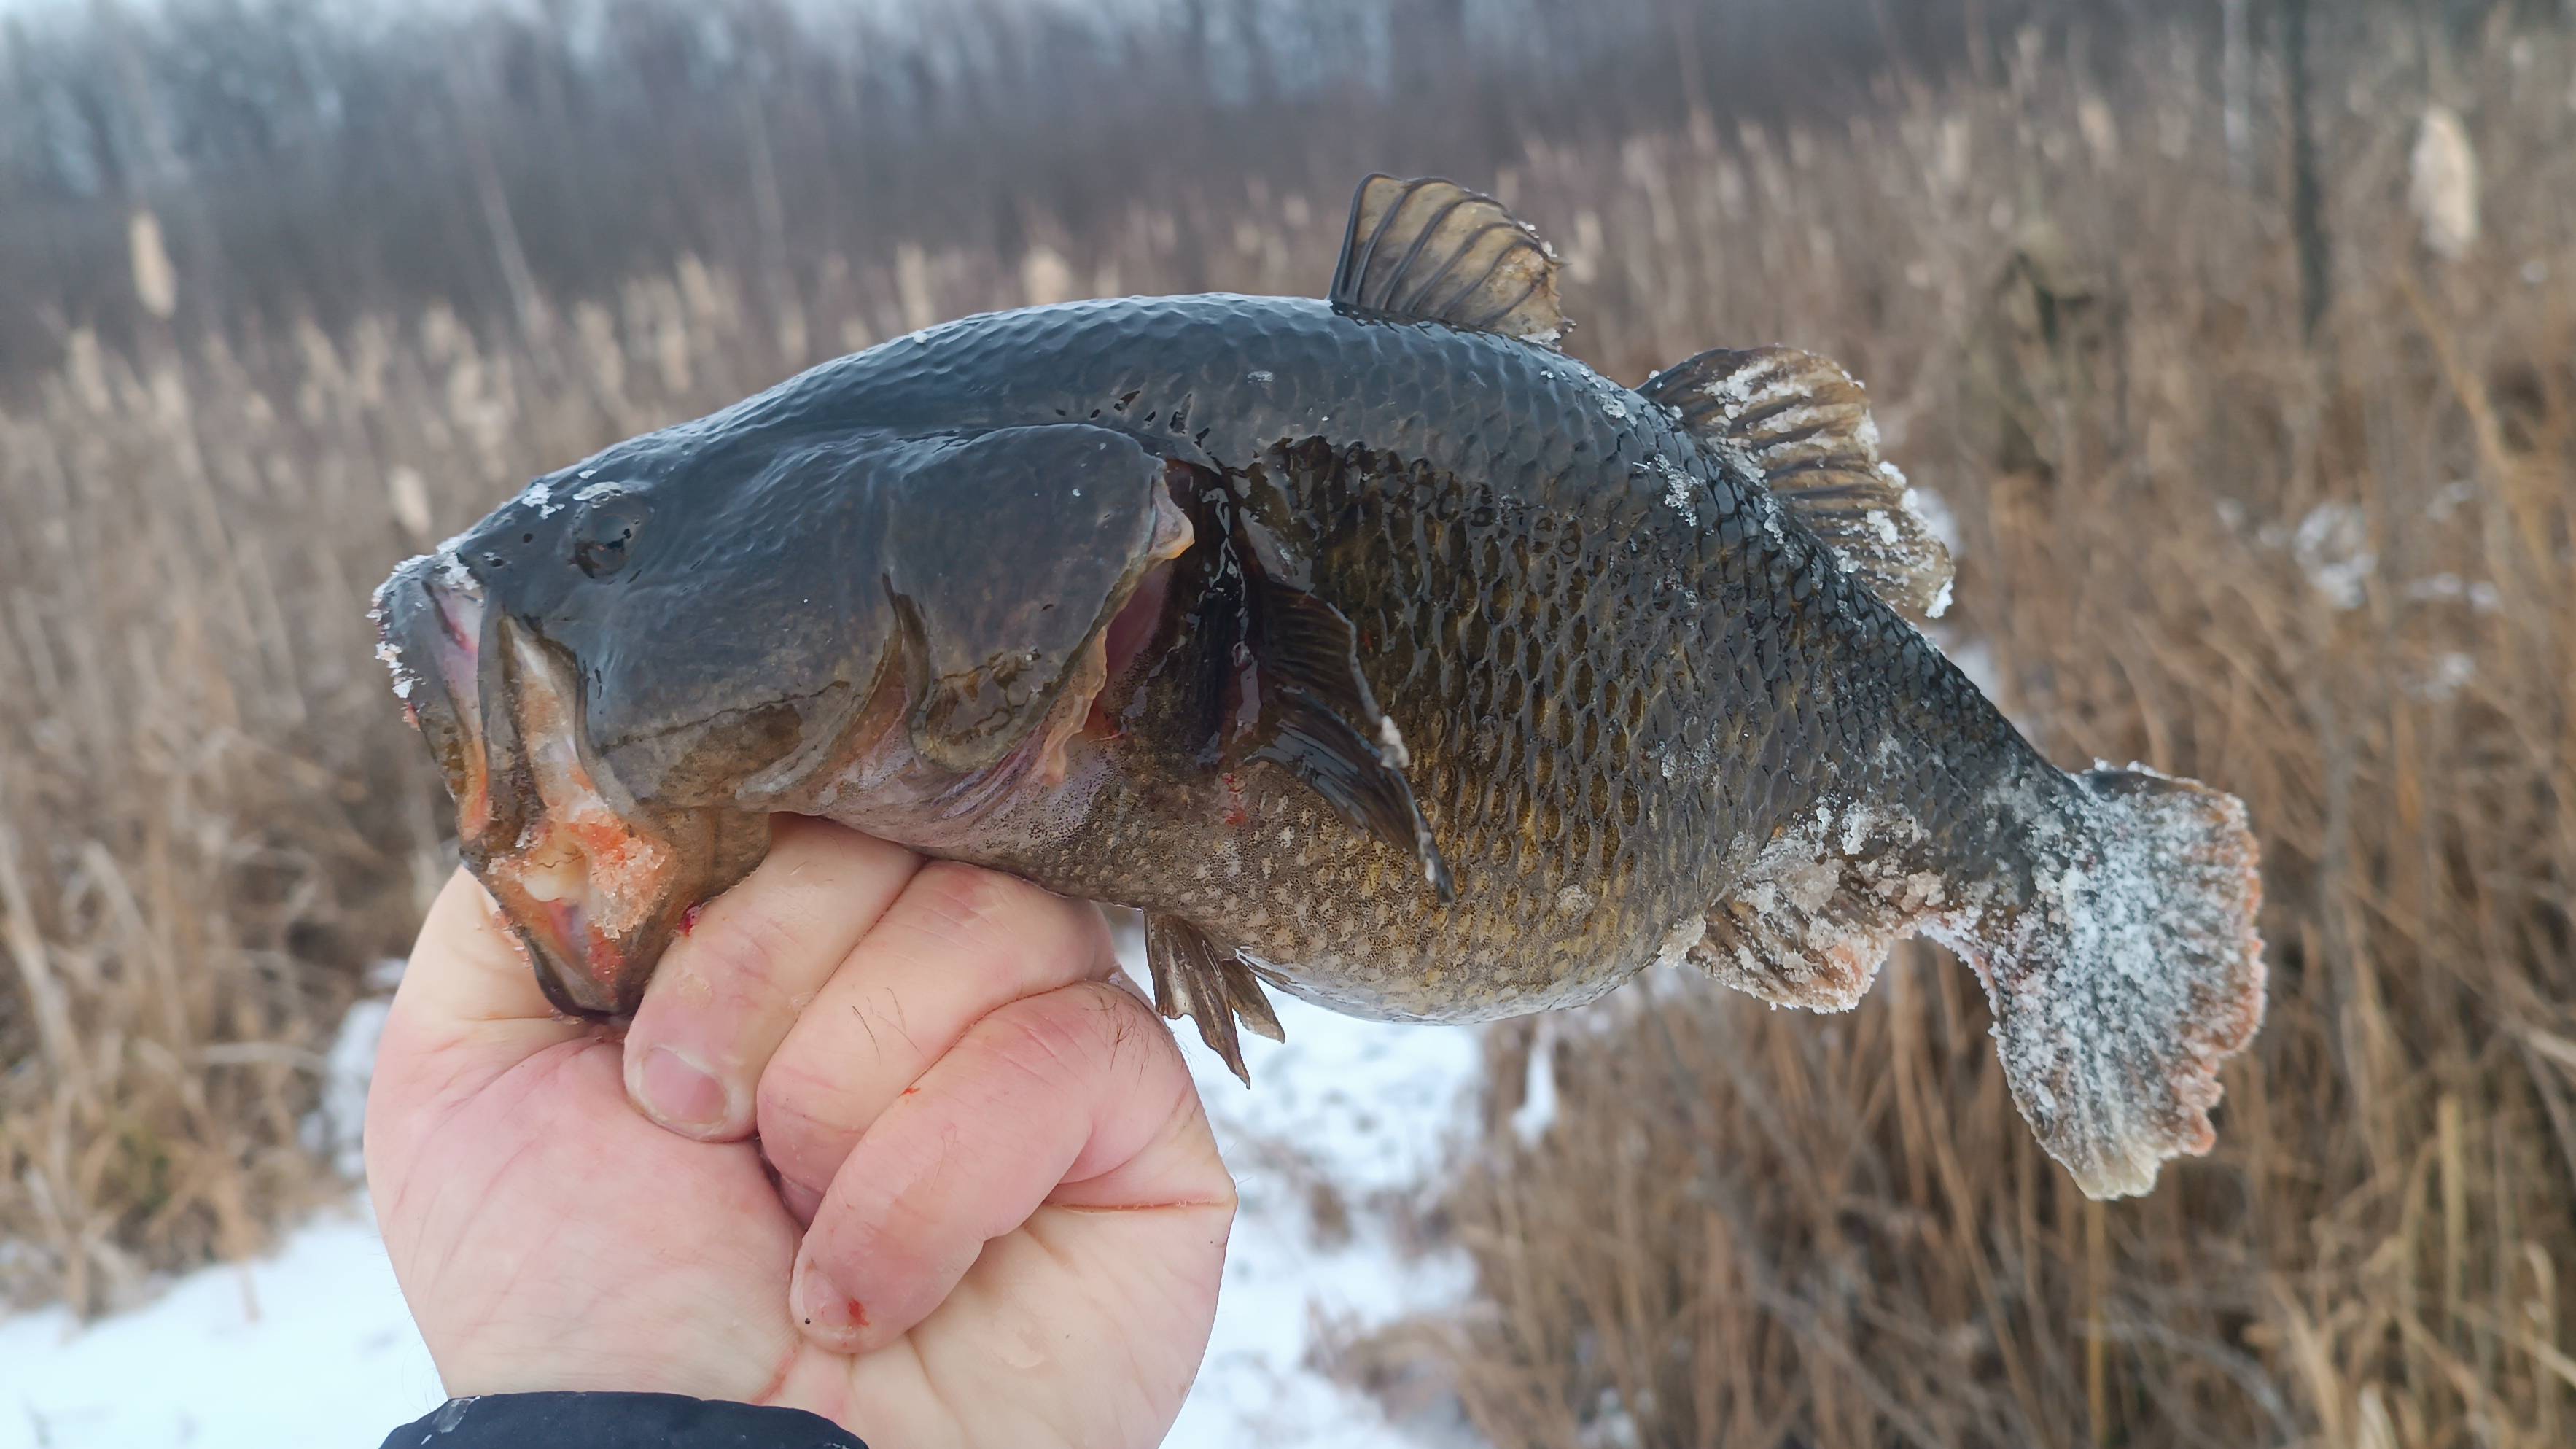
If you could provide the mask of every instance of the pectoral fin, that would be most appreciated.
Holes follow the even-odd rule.
[[[1238,747],[1245,758],[1275,762],[1316,792],[1343,822],[1418,859],[1428,884],[1444,905],[1456,899],[1454,882],[1404,772],[1411,760],[1399,727],[1380,708],[1359,666],[1356,632],[1344,614],[1312,593],[1267,583],[1256,591],[1250,639],[1248,680],[1257,709],[1251,728]]]

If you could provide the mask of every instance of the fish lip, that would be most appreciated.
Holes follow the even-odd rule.
[[[494,604],[480,579],[450,552],[404,564],[379,594],[380,653],[394,672],[396,688],[438,760],[455,805],[460,853],[527,950],[550,1003],[566,1014],[596,1016],[630,1013],[639,1002],[644,979],[685,903],[672,899],[686,875],[662,830],[612,778],[581,727],[577,670],[530,625]],[[642,852],[653,868],[620,876],[605,866],[622,852]]]
[[[471,842],[496,824],[491,789],[497,774],[481,704],[494,696],[500,682],[489,667],[494,626],[482,583],[449,551],[407,560],[378,592],[375,613],[379,626],[378,656],[387,664],[411,722],[423,733],[460,808],[460,837]]]

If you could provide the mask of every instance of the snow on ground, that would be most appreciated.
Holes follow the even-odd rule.
[[[0,1322],[0,1449],[138,1449],[144,1445],[213,1449],[259,1446],[372,1449],[393,1426],[441,1401],[436,1373],[403,1304],[363,1200],[302,1226],[269,1259],[190,1274],[149,1305],[81,1329],[59,1308]]]
[[[1416,1443],[1390,1427],[1371,1401],[1336,1384],[1303,1362],[1327,1323],[1371,1324],[1461,1301],[1470,1287],[1470,1269],[1461,1254],[1415,1260],[1396,1240],[1398,1227],[1367,1202],[1417,1187],[1439,1165],[1444,1138],[1464,1120],[1460,1101],[1478,1066],[1478,1033],[1474,1028],[1407,1026],[1357,1020],[1274,995],[1287,1043],[1246,1040],[1245,1059],[1255,1084],[1249,1091],[1193,1039],[1188,1056],[1241,1196],[1215,1331],[1197,1383],[1166,1445],[1171,1449],[1408,1449]],[[1347,1209],[1348,1229],[1313,1221],[1313,1188],[1320,1183]]]
[[[1452,1253],[1417,1262],[1398,1242],[1396,1226],[1376,1204],[1403,1197],[1436,1167],[1478,1063],[1475,1029],[1365,1023],[1279,997],[1286,1045],[1248,1039],[1245,1054],[1256,1086],[1247,1092],[1183,1025],[1187,1052],[1242,1196],[1216,1327],[1200,1377],[1168,1442],[1169,1449],[1417,1449],[1363,1397],[1336,1384],[1306,1361],[1326,1326],[1372,1324],[1463,1298],[1469,1269]],[[443,1396],[360,1198],[294,1231],[270,1258],[191,1273],[143,1307],[81,1328],[60,1308],[0,1320],[0,1449],[260,1449],[375,1445],[392,1426],[431,1409]],[[342,1033],[314,1142],[354,1165],[355,1129],[381,1004],[361,1004]],[[1349,1211],[1317,1223],[1317,1184]]]

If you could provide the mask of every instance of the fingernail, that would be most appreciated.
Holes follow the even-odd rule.
[[[848,1297],[807,1259],[800,1258],[796,1271],[794,1293],[795,1312],[804,1331],[827,1344],[846,1345],[868,1324],[864,1305]]]
[[[645,1113],[662,1126],[689,1135],[699,1135],[725,1126],[730,1113],[730,1093],[713,1075],[675,1047],[657,1046],[647,1052],[638,1076],[636,1094]]]

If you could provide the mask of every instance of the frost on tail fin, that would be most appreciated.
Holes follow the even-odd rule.
[[[2217,1068],[2250,1041],[2263,1013],[2264,974],[2255,922],[2260,892],[2256,849],[2241,802],[2223,792],[2134,766],[2126,771],[2101,768],[2074,777],[2077,826],[2061,838],[2034,842],[2035,900],[2009,912],[2000,909],[1935,931],[1977,968],[1994,1007],[1997,1046],[2016,1102],[2046,1149],[2069,1169],[2088,1196],[2102,1199],[2146,1192],[2166,1157],[2207,1152],[2215,1139],[2208,1113],[2221,1098]]]

